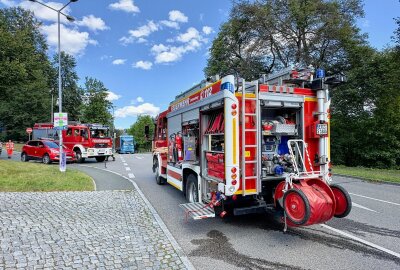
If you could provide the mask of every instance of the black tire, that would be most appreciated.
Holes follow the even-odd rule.
[[[304,225],[309,220],[311,213],[310,205],[308,200],[304,193],[300,190],[296,189],[288,189],[290,190],[286,191],[283,197],[283,207],[286,214],[286,216],[293,224],[298,225]],[[293,214],[293,209],[295,212],[296,208],[295,210],[296,205],[294,205],[295,201],[291,201],[287,202],[294,196],[298,197],[296,199],[300,199],[304,205],[303,204],[304,208],[303,215],[300,211],[302,218],[296,218]],[[287,205],[287,203],[292,203],[292,205]]]
[[[43,163],[46,164],[51,164],[52,161],[51,160],[49,155],[47,154],[45,154],[42,158]]]
[[[28,162],[29,161],[29,157],[28,156],[24,151],[21,155],[21,161],[24,162]]]
[[[83,163],[85,159],[83,157],[82,159],[82,154],[80,150],[78,149],[79,150],[74,150],[76,159],[77,164],[78,163]]]
[[[94,158],[97,160],[95,161],[100,162],[104,162],[106,158],[106,156],[99,156]]]
[[[156,183],[159,185],[164,185],[166,182],[164,178],[159,175],[159,164],[157,159],[154,159],[154,164],[153,166],[155,175]]]
[[[197,177],[193,174],[191,174],[187,177],[186,190],[185,192],[187,201],[191,203],[195,202],[199,202],[199,197],[198,186]]]
[[[339,211],[342,213],[336,213],[336,212],[338,209],[338,204],[335,210],[335,215],[333,215],[337,218],[343,218],[347,216],[351,211],[352,207],[352,203],[351,198],[349,194],[346,189],[345,189],[341,186],[334,184],[330,185],[330,187],[333,191],[335,198],[337,204],[340,199],[343,202],[344,199],[346,202],[345,210]],[[341,198],[338,198],[339,194]]]

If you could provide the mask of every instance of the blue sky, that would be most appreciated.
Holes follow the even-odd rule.
[[[115,114],[116,118],[115,123],[117,128],[126,128],[134,123],[138,114],[155,114],[166,109],[169,103],[177,94],[203,79],[204,75],[203,70],[206,64],[208,50],[221,24],[227,20],[231,4],[230,0],[112,0],[79,0],[68,7],[64,12],[77,19],[73,24],[63,20],[61,32],[61,43],[62,49],[74,55],[78,62],[77,71],[82,83],[86,75],[98,79],[111,91],[110,97],[116,107]],[[358,24],[362,31],[368,34],[371,45],[381,50],[389,44],[396,26],[393,18],[400,15],[400,4],[398,0],[365,0],[365,18],[358,20]],[[57,47],[57,34],[56,13],[30,1],[0,0],[0,7],[20,5],[33,11],[39,20],[43,21],[42,31],[47,38],[50,48],[49,54],[53,54]],[[42,1],[56,8],[68,1]]]

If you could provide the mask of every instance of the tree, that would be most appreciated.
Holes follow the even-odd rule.
[[[79,78],[75,70],[76,66],[76,61],[74,57],[64,52],[61,52],[61,67],[62,89],[62,106],[63,112],[67,112],[69,119],[74,120],[79,120],[81,116],[80,110],[82,103],[82,89],[79,88],[77,83]],[[58,96],[58,54],[55,54],[52,62],[53,66],[52,79],[52,89],[54,96]]]
[[[100,123],[104,125],[112,125],[112,116],[109,109],[112,109],[112,103],[107,99],[108,95],[108,90],[101,81],[86,76],[84,89],[82,89],[83,95],[86,103],[82,105],[82,111],[83,113],[81,121],[88,123]]]
[[[258,1],[236,1],[231,11],[230,20],[222,26],[221,31],[213,43],[207,67],[205,71],[207,75],[211,75],[237,69],[239,74],[249,78],[258,76],[260,71],[267,73],[273,70],[297,64],[305,66],[323,67],[334,70],[346,66],[347,53],[346,49],[351,45],[363,43],[365,38],[359,34],[359,30],[356,26],[356,19],[364,14],[360,0],[345,1],[321,0],[260,0]]]
[[[51,66],[46,55],[47,45],[44,37],[39,30],[40,24],[35,18],[31,12],[18,8],[9,8],[7,9],[0,9],[0,96],[1,100],[0,105],[0,123],[6,131],[4,137],[16,140],[20,140],[28,138],[24,130],[28,127],[32,127],[35,122],[39,122],[50,121],[50,88]]]
[[[128,129],[128,134],[133,135],[134,138],[136,143],[138,144],[141,149],[147,150],[151,148],[151,138],[153,138],[154,130],[154,120],[151,116],[147,115],[139,115],[137,118],[136,122]],[[148,140],[145,136],[145,126],[149,126],[149,137]]]

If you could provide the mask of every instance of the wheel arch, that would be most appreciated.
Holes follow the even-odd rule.
[[[188,176],[192,174],[197,178],[197,182],[198,188],[200,194],[199,195],[201,194],[201,186],[200,175],[195,169],[188,167],[187,168],[183,168],[182,173],[182,191],[186,196],[186,190],[187,180]],[[200,195],[199,198],[201,198]]]

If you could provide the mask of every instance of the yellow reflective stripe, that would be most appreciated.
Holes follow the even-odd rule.
[[[246,189],[246,192],[255,192],[258,190],[254,189]],[[235,194],[241,194],[244,192],[241,190],[239,190],[234,193]]]
[[[303,100],[308,101],[318,101],[318,99],[316,98],[311,98],[307,97]]]
[[[179,190],[182,190],[181,187],[180,187],[172,182],[173,181],[168,181],[168,180],[167,178],[167,182],[171,185]]]

